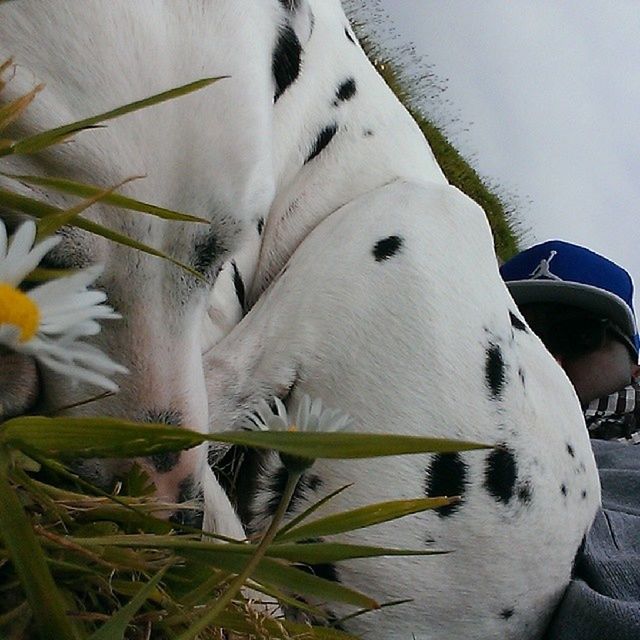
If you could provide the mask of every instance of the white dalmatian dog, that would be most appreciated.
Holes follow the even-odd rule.
[[[456,454],[422,455],[360,461],[317,461],[302,480],[292,512],[341,486],[353,484],[330,504],[337,511],[384,500],[442,495],[461,495],[457,504],[343,536],[346,541],[386,546],[453,550],[447,555],[360,561],[311,568],[319,574],[355,587],[383,602],[411,598],[410,602],[351,619],[344,628],[366,639],[539,639],[569,580],[573,559],[600,503],[597,473],[577,400],[566,377],[522,319],[499,276],[489,228],[482,209],[447,182],[417,126],[367,60],[337,0],[47,0],[16,0],[0,3],[0,56],[17,62],[6,96],[23,94],[39,81],[47,85],[16,129],[21,135],[82,118],[205,76],[229,76],[204,90],[114,121],[52,151],[3,163],[3,171],[67,176],[112,185],[131,175],[147,176],[122,188],[127,195],[208,218],[210,226],[164,221],[96,205],[88,215],[95,220],[159,248],[206,274],[203,283],[173,265],[77,230],[65,230],[62,244],[46,258],[49,265],[73,267],[97,261],[107,265],[98,283],[124,320],[106,325],[95,343],[131,370],[116,396],[78,410],[213,430],[234,429],[243,415],[274,394],[294,404],[304,392],[352,415],[357,430],[468,439],[496,445],[494,449]],[[240,521],[200,449],[145,461],[161,497],[182,500],[204,491],[205,526],[243,537]],[[252,530],[261,528],[279,494],[283,472],[276,456],[264,460],[257,478],[242,466],[240,482],[251,490],[238,507]],[[73,386],[43,370],[40,374],[42,403],[63,404],[91,395],[92,389]],[[91,479],[108,484],[120,464],[88,461],[78,467]],[[48,196],[52,204],[69,204],[64,196]],[[339,619],[344,610],[332,607],[328,614]],[[26,194],[40,196],[38,189],[22,186]]]

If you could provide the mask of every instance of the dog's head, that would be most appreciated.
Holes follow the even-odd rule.
[[[209,296],[218,271],[229,250],[238,240],[240,224],[222,217],[209,224],[175,222],[153,219],[143,214],[122,211],[97,204],[90,215],[90,220],[141,243],[154,247],[181,262],[184,266],[105,239],[80,229],[68,226],[60,230],[60,243],[44,257],[42,266],[60,269],[78,269],[100,262],[105,267],[93,287],[105,292],[109,303],[123,318],[102,321],[100,334],[85,339],[130,371],[113,378],[120,390],[114,395],[72,409],[75,414],[116,416],[143,422],[157,422],[204,431],[208,424],[202,357],[210,346],[207,334]],[[44,366],[39,366],[39,375],[35,375],[33,364],[9,352],[1,355],[12,384],[4,386],[6,414],[19,412],[36,399],[35,387],[39,385],[38,408],[46,412],[84,401],[100,393],[100,389],[83,382],[74,382]],[[193,453],[180,456],[157,456],[144,462],[156,481],[159,494],[172,500],[180,497],[178,485],[171,473],[174,469],[183,480],[192,472],[196,461]],[[83,464],[85,473],[104,484],[113,473],[109,464]]]
[[[63,177],[108,188],[136,175],[143,178],[126,183],[118,192],[132,198],[203,218],[207,223],[170,221],[97,202],[81,217],[157,250],[200,273],[198,277],[172,262],[100,237],[85,228],[62,228],[60,244],[45,258],[45,266],[75,268],[101,262],[105,268],[95,284],[123,319],[105,321],[92,343],[130,371],[114,380],[121,387],[117,395],[73,409],[75,413],[118,416],[134,420],[162,422],[206,431],[208,420],[202,358],[217,333],[209,331],[208,305],[220,266],[239,247],[259,242],[256,223],[269,207],[274,192],[268,132],[268,106],[272,104],[273,90],[269,74],[246,80],[247,59],[220,45],[222,34],[235,32],[224,20],[236,20],[235,11],[222,19],[215,3],[206,3],[195,14],[190,3],[170,5],[160,11],[154,2],[93,3],[89,12],[73,0],[56,0],[56,11],[44,12],[36,0],[0,4],[0,61],[13,57],[17,65],[9,71],[0,99],[7,101],[25,94],[39,82],[45,86],[27,110],[2,136],[15,139],[101,113],[204,77],[231,76],[198,92],[119,117],[41,153],[0,159],[2,173]],[[160,494],[171,499],[180,498],[180,484],[196,471],[196,453],[147,460]],[[42,367],[40,371],[42,409],[57,408],[94,397],[101,390],[76,384]],[[10,188],[60,208],[69,208],[79,199],[12,181],[0,175],[0,188]],[[84,468],[100,482],[110,479],[110,465],[102,463]],[[34,375],[22,379],[27,386]],[[241,108],[243,117],[233,117]]]

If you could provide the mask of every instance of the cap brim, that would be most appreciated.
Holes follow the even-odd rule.
[[[588,285],[564,281],[548,280],[530,280],[508,281],[506,284],[512,296],[518,305],[544,302],[564,304],[578,307],[601,317],[611,319],[633,342],[636,332],[635,318],[625,302],[618,296],[602,289]]]

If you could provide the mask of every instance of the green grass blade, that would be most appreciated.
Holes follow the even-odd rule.
[[[72,223],[81,213],[120,186],[125,183],[121,184],[99,192],[91,197],[76,205],[55,215],[51,215],[41,218],[37,226],[37,240],[39,241],[54,234],[64,226]]]
[[[39,219],[49,215],[54,215],[62,213],[62,209],[30,197],[21,195],[5,189],[0,188],[0,206],[4,209],[28,215]]]
[[[203,280],[204,276],[196,270],[166,254],[143,243],[135,240],[92,221],[82,218],[76,218],[74,225],[82,229],[100,236],[117,243],[166,260],[174,264],[200,280]]]
[[[198,279],[202,280],[204,276],[197,271],[162,252],[92,221],[82,218],[76,218],[72,221],[72,225],[120,244],[166,260],[185,270]],[[29,197],[20,195],[4,189],[0,189],[0,207],[7,210],[25,214],[40,219],[50,215],[62,214],[64,210]]]
[[[342,626],[346,621],[359,617],[370,612],[370,610],[364,609],[363,610],[357,611],[332,622],[336,627]],[[381,603],[379,608],[382,609],[398,606],[412,602],[413,602],[413,598],[407,598],[403,599],[397,600]],[[415,640],[416,636],[414,634],[413,638]]]
[[[78,132],[118,117],[137,111],[141,109],[183,96],[208,86],[226,76],[206,78],[142,99],[103,113],[33,135],[16,142],[7,149],[0,153],[0,155],[13,154],[31,154],[41,151],[66,139]]]
[[[395,435],[371,433],[323,432],[285,432],[267,431],[261,432],[237,431],[207,436],[212,440],[264,449],[271,449],[288,454],[313,459],[317,458],[336,459],[351,459],[433,452],[444,453],[491,448],[491,445],[473,442],[415,436]]]
[[[325,602],[338,602],[373,609],[377,607],[376,601],[368,596],[348,587],[314,575],[271,558],[262,558],[251,579],[261,583],[274,584],[286,590],[300,595],[318,598]],[[247,555],[233,554],[226,550],[218,553],[213,559],[209,553],[199,553],[193,554],[202,562],[210,562],[218,567],[234,573],[239,573],[245,567]],[[183,552],[186,555],[192,555],[190,551]]]
[[[277,538],[278,542],[293,541],[326,536],[351,531],[397,519],[412,514],[449,505],[458,501],[457,497],[436,497],[408,500],[402,500],[383,502],[328,516],[296,527],[284,533]]]
[[[322,627],[313,627],[305,624],[292,622],[287,620],[280,620],[260,619],[258,624],[262,633],[267,632],[271,640],[325,640],[358,640],[356,637],[336,629]],[[221,628],[241,634],[245,634],[249,638],[255,637],[255,625],[248,623],[246,617],[234,611],[229,610],[222,613],[217,620],[217,624]]]
[[[72,542],[87,548],[116,546],[136,548],[158,548],[171,549],[181,556],[188,558],[195,562],[207,564],[216,568],[237,574],[245,568],[248,556],[255,552],[255,545],[243,544],[206,543],[194,538],[171,536],[138,535],[103,536],[96,538],[68,538]],[[359,592],[334,582],[312,575],[276,559],[267,557],[262,559],[251,579],[261,583],[280,586],[288,591],[321,598],[327,601],[337,601],[367,608],[374,608],[378,605],[373,599]]]
[[[360,458],[432,452],[452,452],[488,448],[485,444],[412,436],[353,433],[261,432],[240,431],[217,434],[202,434],[183,428],[176,428],[161,424],[135,423],[113,418],[20,416],[7,421],[0,426],[0,442],[10,443],[17,448],[34,447],[54,457],[68,458],[79,457],[109,457],[124,458],[189,448],[206,441],[216,441],[274,450],[309,458]]]
[[[77,272],[75,269],[54,269],[38,267],[25,276],[24,281],[31,282],[45,282],[63,277],[65,277]]]
[[[7,612],[0,615],[0,630],[4,629],[11,623],[17,620],[21,620],[25,622],[29,619],[30,613],[29,605],[27,601],[22,601],[20,604]]]
[[[0,529],[4,543],[8,549],[12,562],[19,576],[31,608],[40,637],[44,640],[51,638],[62,640],[76,640],[77,637],[65,613],[66,608],[62,597],[57,588],[49,570],[45,556],[17,496],[8,481],[9,461],[9,451],[5,448],[0,446]]]
[[[124,458],[151,455],[155,453],[174,451],[192,447],[203,442],[205,438],[198,433],[161,424],[134,423],[114,418],[97,417],[91,418],[64,416],[57,417],[29,416],[22,416],[7,421],[0,426],[0,442],[6,442],[18,448],[33,448],[49,456],[63,459],[71,459],[79,457],[120,457]]]
[[[127,604],[112,615],[109,621],[100,627],[95,633],[90,636],[89,640],[123,640],[128,625],[135,614],[157,587],[167,568],[160,570],[149,582],[145,584]]]
[[[118,194],[109,194],[101,198],[101,203],[151,215],[163,219],[177,221],[192,222],[209,224],[208,220],[143,202]],[[1,173],[5,176],[27,184],[46,187],[60,192],[85,198],[89,198],[104,192],[102,188],[93,185],[85,184],[62,178],[52,178],[35,176],[17,175]]]
[[[421,549],[423,550],[389,548],[365,545],[358,545],[342,543],[318,542],[319,543],[285,544],[272,545],[267,552],[267,557],[283,559],[293,562],[308,564],[318,564],[338,562],[358,558],[365,558],[399,556],[405,557],[410,556],[425,556],[447,554],[446,550]]]
[[[278,532],[274,540],[277,541],[281,540],[286,532],[292,529],[305,520],[318,509],[345,490],[354,485],[352,483],[339,488],[321,499],[309,507],[285,524]]]
[[[0,108],[0,133],[10,124],[16,120],[26,109],[38,93],[43,89],[44,85],[40,84],[33,88],[31,91],[24,95],[1,107]]]

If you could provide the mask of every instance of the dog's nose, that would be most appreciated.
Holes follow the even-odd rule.
[[[199,465],[199,455],[197,449],[184,452],[165,452],[152,455],[147,458],[145,464],[156,487],[156,494],[159,499],[178,503],[191,502],[200,502],[200,495],[196,471]],[[142,421],[150,423],[159,423],[178,427],[183,425],[183,413],[176,409],[152,409],[142,412]],[[186,508],[181,508],[177,511],[167,515],[174,522],[198,527],[201,523],[202,513],[198,504],[193,504]]]

